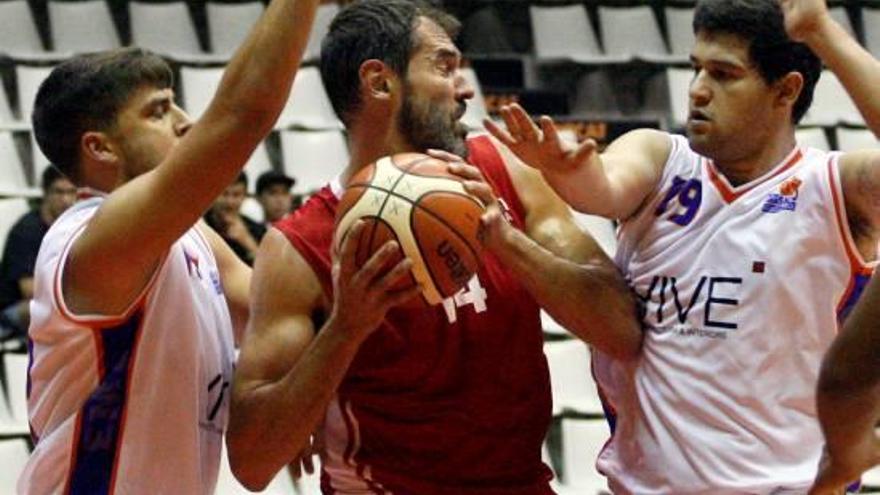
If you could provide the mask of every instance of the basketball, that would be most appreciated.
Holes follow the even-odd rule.
[[[477,235],[481,215],[485,206],[476,198],[465,191],[460,178],[449,172],[445,161],[417,153],[404,153],[384,157],[365,167],[349,181],[337,211],[335,238],[335,249],[339,249],[351,225],[360,218],[367,223],[360,237],[356,250],[356,263],[359,268],[388,240],[397,240],[403,255],[413,260],[411,275],[414,281],[422,285],[422,296],[428,304],[434,305],[453,295],[466,285],[479,266],[480,246]]]

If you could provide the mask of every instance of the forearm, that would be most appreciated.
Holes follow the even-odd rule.
[[[615,265],[598,249],[583,262],[574,262],[554,254],[518,230],[510,229],[503,249],[493,251],[516,275],[542,307],[557,321],[580,338],[605,353],[623,359],[629,359],[638,354],[641,344],[641,332],[638,325],[634,300]]]
[[[599,156],[594,156],[589,162],[575,169],[561,173],[546,171],[541,172],[547,182],[563,200],[576,210],[585,213],[615,219],[619,210],[618,199],[609,181]]]
[[[252,128],[258,128],[257,134],[268,132],[286,103],[295,73],[308,40],[314,15],[319,2],[315,0],[272,0],[263,15],[240,47],[227,67],[212,106],[218,104],[228,111],[242,113],[249,118],[256,117]]]
[[[320,331],[294,366],[279,381],[265,383],[233,395],[231,420],[227,439],[231,465],[238,479],[250,489],[262,489],[282,467],[291,462],[308,443],[310,436],[322,421],[327,408],[359,348],[359,343],[328,321]]]
[[[839,454],[854,444],[874,435],[874,427],[880,416],[880,366],[876,354],[880,348],[880,280],[873,279],[823,360],[817,387],[817,410],[822,428],[826,435],[829,452]]]
[[[829,16],[824,16],[805,39],[807,44],[838,77],[861,112],[868,126],[876,135],[880,136],[880,100],[877,96],[877,87],[880,83],[880,62],[862,47],[835,21]]]

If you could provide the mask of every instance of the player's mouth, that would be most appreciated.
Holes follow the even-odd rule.
[[[699,110],[691,110],[688,115],[688,123],[700,123],[702,122],[707,123],[711,121],[711,118],[705,113]]]

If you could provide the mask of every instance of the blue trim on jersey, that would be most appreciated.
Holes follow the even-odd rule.
[[[608,404],[606,404],[606,401],[600,397],[600,402],[603,409],[604,416],[609,427],[610,432],[613,437],[616,429],[616,424],[617,418],[616,414]]]
[[[142,317],[142,312],[138,311],[123,323],[115,327],[98,330],[103,349],[103,375],[98,386],[90,395],[81,409],[79,436],[75,440],[76,455],[69,482],[69,494],[104,494],[109,493],[118,448],[124,410],[128,393],[128,372],[134,346]]]
[[[846,319],[859,299],[871,277],[870,274],[857,274],[852,278],[854,279],[852,291],[844,302],[837,314],[838,322],[842,324]]]

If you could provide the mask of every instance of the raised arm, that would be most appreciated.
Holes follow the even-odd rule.
[[[829,14],[825,0],[780,0],[784,12],[786,30],[791,38],[807,44],[838,77],[860,110],[868,126],[876,135],[880,137],[880,99],[876,88],[880,85],[880,62],[862,47]]]
[[[273,0],[228,65],[218,91],[204,115],[180,140],[155,169],[136,178],[115,190],[104,203],[73,246],[64,273],[64,292],[69,306],[77,313],[117,314],[126,308],[146,284],[170,246],[191,227],[225,186],[231,182],[256,146],[270,130],[285,103],[305,45],[318,0]],[[156,118],[179,118],[180,108],[167,103],[156,110]],[[151,114],[135,118],[154,118]]]
[[[597,151],[595,141],[589,139],[578,145],[561,140],[554,122],[548,116],[540,117],[538,127],[518,104],[501,108],[507,131],[490,121],[485,122],[486,128],[524,163],[541,171],[547,182],[562,199],[578,211],[608,218],[625,220],[634,213],[658,182],[671,148],[671,142],[665,133],[646,129],[633,131],[617,139],[600,155]]]
[[[317,331],[312,317],[327,308],[322,289],[315,273],[278,230],[272,229],[265,236],[256,260],[252,285],[251,313],[247,332],[233,383],[230,422],[227,441],[231,469],[240,482],[252,490],[261,490],[280,469],[294,460],[308,446],[310,437],[323,418],[325,411],[362,343],[378,326],[389,308],[414,296],[419,288],[391,290],[393,283],[410,270],[411,262],[404,259],[388,271],[384,269],[399,249],[396,244],[388,243],[359,270],[354,267],[354,250],[362,225],[356,223],[343,245],[340,260],[334,267],[334,303],[323,326]]]
[[[880,350],[880,280],[875,278],[869,284],[862,297],[824,358],[819,378],[817,394],[817,410],[820,423],[826,439],[826,457],[823,462],[812,493],[816,495],[838,493],[847,485],[858,478],[864,471],[880,462],[880,439],[875,432],[875,426],[880,419],[880,363],[876,355]]]

